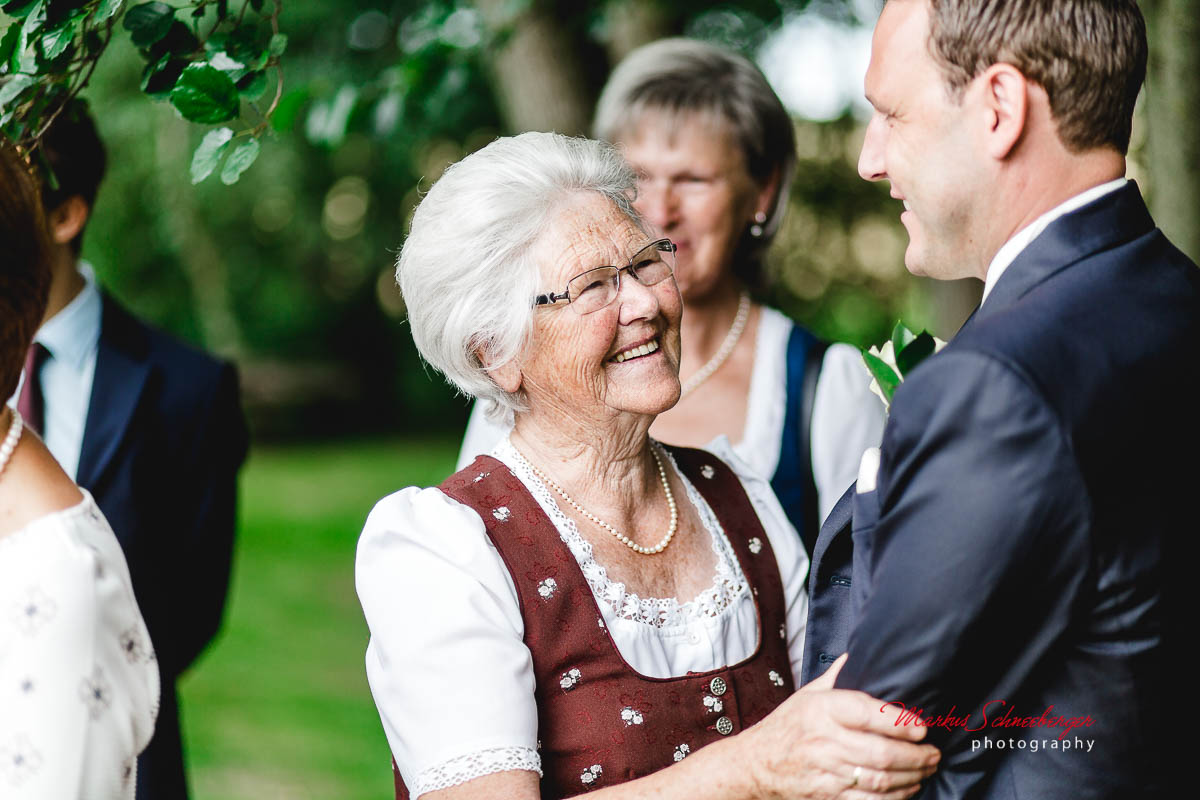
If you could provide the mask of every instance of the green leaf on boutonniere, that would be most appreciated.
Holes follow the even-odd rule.
[[[926,331],[918,335],[906,346],[897,352],[896,360],[900,375],[906,375],[922,361],[935,351],[935,338]]]
[[[894,352],[898,354],[902,351],[916,338],[914,333],[899,320],[895,326],[892,333],[891,338],[894,348]]]
[[[896,389],[901,381],[900,377],[890,365],[877,356],[868,352],[864,352],[863,357],[870,371],[890,402]]]

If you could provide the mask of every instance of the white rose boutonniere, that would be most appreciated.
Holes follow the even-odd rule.
[[[927,357],[941,350],[947,343],[924,331],[917,335],[901,322],[897,322],[890,339],[880,347],[872,346],[863,352],[863,358],[873,377],[870,390],[880,398],[886,409],[890,409],[891,401],[895,391],[908,373]]]

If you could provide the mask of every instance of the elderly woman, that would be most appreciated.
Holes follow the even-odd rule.
[[[0,404],[0,610],[0,757],[0,795],[7,800],[112,800],[135,797],[136,757],[151,739],[159,698],[159,675],[150,640],[131,587],[128,569],[118,541],[90,496],[76,487],[35,434],[27,430],[19,409]],[[21,372],[46,306],[50,275],[47,239],[36,182],[12,148],[0,144],[0,358],[0,398],[17,393],[17,404],[36,415],[39,406]]]
[[[604,797],[754,798],[759,797],[904,797],[931,771],[937,751],[911,742],[921,736],[863,694],[809,688],[793,695],[805,630],[807,557],[769,487],[732,454],[663,447],[648,436],[651,426],[679,397],[681,298],[673,276],[674,243],[648,235],[629,201],[635,177],[612,147],[595,142],[532,133],[497,141],[448,169],[418,206],[397,272],[417,347],[430,364],[497,414],[512,413],[516,424],[493,450],[434,489],[407,488],[382,500],[369,516],[357,550],[357,587],[371,633],[366,670],[396,763],[398,796],[532,800],[604,789]]]
[[[617,143],[639,177],[635,207],[657,232],[677,245],[677,282],[684,301],[681,360],[682,396],[677,405],[659,416],[651,433],[663,441],[698,447],[723,434],[752,471],[769,481],[811,553],[820,522],[855,478],[863,450],[879,443],[884,421],[882,405],[869,392],[870,379],[855,348],[842,344],[826,346],[779,312],[751,300],[750,291],[764,284],[764,256],[785,212],[795,164],[794,130],[789,116],[761,73],[748,60],[704,42],[670,38],[636,49],[615,69],[598,103],[594,131],[598,138]],[[477,405],[465,438],[459,466],[492,446],[503,434],[505,423],[489,423]]]

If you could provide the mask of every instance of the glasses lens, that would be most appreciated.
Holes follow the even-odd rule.
[[[615,267],[607,266],[590,270],[570,280],[567,287],[572,308],[579,314],[586,314],[600,309],[611,303],[617,293],[617,279],[618,271]]]
[[[630,262],[631,272],[641,284],[648,286],[656,284],[670,276],[673,272],[673,245],[667,240],[660,240],[652,243],[636,254]]]

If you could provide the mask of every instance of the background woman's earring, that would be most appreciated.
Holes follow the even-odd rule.
[[[754,218],[755,222],[750,227],[749,231],[751,236],[755,238],[761,238],[764,233],[764,225],[767,221],[767,217],[765,213],[761,211],[756,213]]]

